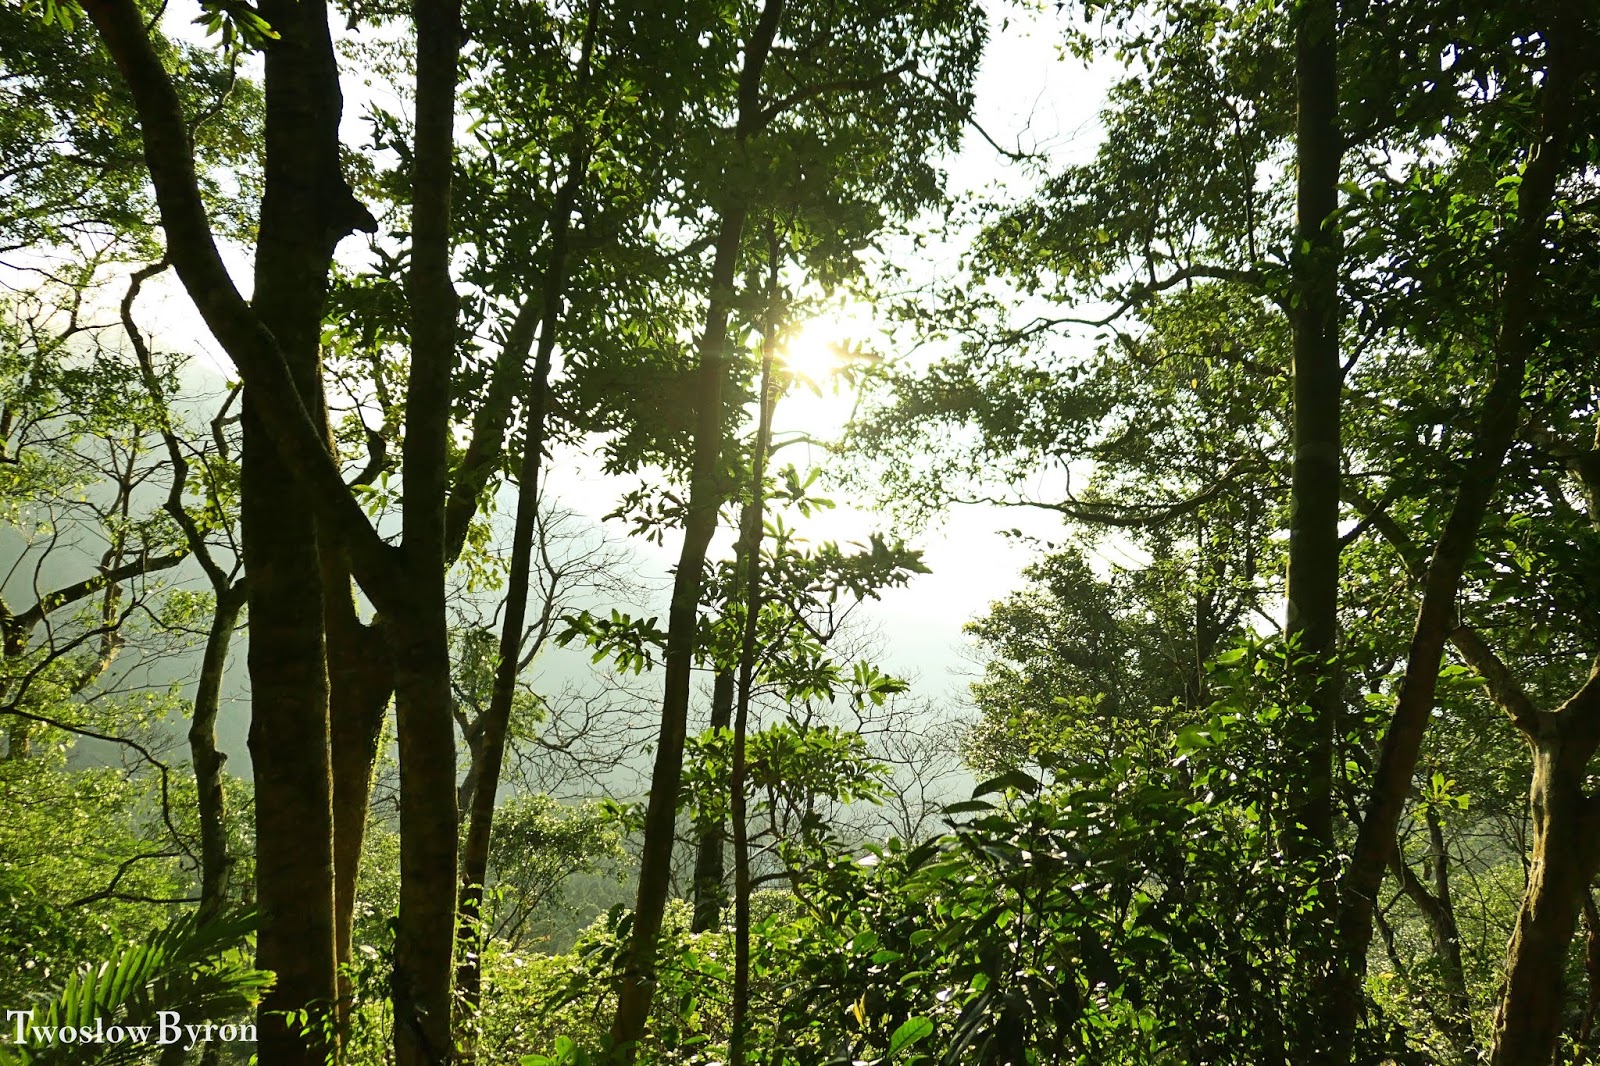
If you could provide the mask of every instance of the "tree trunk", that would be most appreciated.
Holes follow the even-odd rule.
[[[458,925],[465,947],[456,975],[463,1018],[476,1012],[481,992],[481,962],[479,956],[481,906],[489,862],[494,810],[523,645],[540,490],[552,358],[563,309],[569,254],[569,238],[578,196],[586,178],[590,151],[587,131],[578,128],[568,155],[567,172],[554,201],[549,260],[544,280],[543,307],[538,347],[527,391],[525,437],[521,460],[510,565],[496,668],[489,705],[473,761],[476,774],[462,864]],[[590,0],[575,80],[580,99],[587,86],[598,27],[598,0]]]
[[[510,562],[495,677],[473,761],[474,770],[466,834],[461,857],[460,892],[457,923],[462,950],[456,973],[459,1017],[464,1021],[477,1011],[481,988],[479,949],[483,939],[480,923],[482,902],[489,862],[494,810],[521,657],[538,501],[538,490],[549,367],[549,348],[541,339],[539,364],[531,388],[527,434],[522,457]]]
[[[241,527],[249,593],[249,668],[252,690],[251,750],[256,784],[258,965],[278,975],[258,1009],[259,1057],[264,1066],[322,1062],[327,1053],[317,1012],[335,1001],[333,838],[326,660],[317,529],[290,468],[270,435],[259,395],[247,384],[244,395],[241,471]],[[276,341],[304,405],[319,429],[324,427],[319,344],[331,254],[343,231],[329,215],[329,187],[342,183],[337,155],[341,102],[324,4],[269,0],[260,11],[280,36],[266,50],[266,159],[252,307]],[[292,1032],[280,1012],[313,1010],[305,1033]]]
[[[327,1008],[335,998],[331,771],[328,734],[328,694],[315,528],[307,513],[295,504],[294,481],[273,452],[245,394],[242,518],[244,554],[250,593],[249,667],[252,687],[252,720],[249,737],[255,780],[256,826],[256,894],[261,916],[257,942],[257,964],[278,977],[258,1008],[259,1056],[265,1066],[322,1062],[321,1040],[291,1033],[280,1012]]]
[[[188,735],[192,767],[196,782],[201,852],[201,888],[196,920],[203,924],[221,913],[226,907],[228,873],[232,862],[227,853],[227,829],[223,771],[226,756],[217,749],[215,726],[220,706],[221,689],[232,639],[245,602],[247,589],[242,582],[216,589],[216,603],[203,654]]]
[[[639,883],[631,940],[622,976],[611,1043],[622,1064],[631,1063],[653,998],[656,941],[667,903],[690,690],[705,560],[723,494],[716,482],[722,418],[722,401],[728,304],[713,297],[707,328],[703,337],[696,401],[698,412],[689,506],[669,615],[662,716],[645,819]],[[742,208],[723,216],[712,290],[731,288],[744,217]]]
[[[264,1066],[322,1059],[321,1049],[289,1032],[281,1013],[333,1002],[335,988],[333,829],[329,710],[318,529],[349,556],[350,568],[386,619],[394,662],[402,765],[402,885],[394,980],[397,1061],[403,1066],[447,1061],[455,877],[454,748],[444,607],[445,507],[456,303],[449,271],[450,185],[459,22],[457,0],[418,0],[412,261],[408,284],[413,358],[406,408],[403,548],[384,543],[350,493],[327,445],[317,351],[331,250],[344,234],[376,225],[342,178],[337,134],[342,103],[324,3],[269,0],[259,8],[277,37],[266,46],[266,161],[253,306],[244,303],[219,254],[198,184],[184,106],[148,35],[145,14],[130,0],[84,0],[84,6],[132,93],[169,256],[204,321],[239,369],[245,385],[242,509],[252,628],[250,660],[255,702],[250,744],[257,768],[259,962],[279,975],[261,1006],[259,1056]]]
[[[334,840],[336,961],[342,969],[352,962],[354,914],[361,857],[368,818],[373,775],[384,730],[385,714],[394,688],[393,669],[380,619],[364,625],[357,616],[350,589],[348,571],[339,565],[332,576],[325,570],[329,595],[327,618],[330,695],[330,733]],[[348,978],[341,972],[338,982],[340,1030],[347,1023],[353,989]]]
[[[669,893],[677,810],[705,559],[726,490],[719,482],[728,317],[748,206],[737,198],[723,213],[716,243],[706,324],[699,347],[700,359],[696,385],[696,424],[684,541],[676,571],[669,616],[662,712],[645,821],[637,900],[631,937],[618,990],[618,1003],[611,1034],[612,1055],[624,1066],[632,1062],[647,1021],[654,988],[656,944]],[[783,0],[766,0],[745,55],[740,81],[736,141],[743,143],[760,122],[760,92],[765,64],[782,15]]]
[[[1334,659],[1338,630],[1342,370],[1339,347],[1339,274],[1341,242],[1336,217],[1343,140],[1338,121],[1338,50],[1335,0],[1303,0],[1295,9],[1297,213],[1293,276],[1294,310],[1292,314],[1293,435],[1286,633],[1299,641],[1298,698],[1311,710],[1306,720],[1294,722],[1293,747],[1303,775],[1290,806],[1290,826],[1285,835],[1286,853],[1319,888],[1300,942],[1303,952],[1327,941],[1334,916],[1332,767],[1341,700],[1340,683]],[[1295,1062],[1340,1062],[1349,1054],[1338,1040],[1325,1043],[1319,1030],[1323,1002],[1335,991],[1321,974],[1324,958],[1307,958],[1315,1009],[1302,1013],[1303,1023],[1293,1034]]]
[[[394,1011],[396,1062],[402,1066],[435,1066],[452,1060],[450,1016],[457,849],[454,724],[450,716],[449,663],[441,575],[437,589],[427,587],[426,572],[418,575],[421,591],[406,613],[412,617],[403,625],[389,623],[396,684],[395,697],[399,754],[401,846],[401,883],[392,990]]]
[[[1532,741],[1534,761],[1530,798],[1533,829],[1533,853],[1522,905],[1507,952],[1506,979],[1495,1015],[1491,1066],[1549,1066],[1555,1054],[1567,999],[1565,994],[1567,959],[1578,916],[1600,860],[1600,809],[1582,788],[1595,745],[1593,738],[1576,738],[1555,734]]]
[[[744,561],[743,575],[736,580],[736,589],[743,592],[744,614],[738,662],[738,685],[730,779],[730,807],[735,863],[734,907],[735,935],[734,977],[730,1009],[729,1066],[744,1066],[750,984],[750,896],[752,891],[746,794],[748,786],[747,743],[750,707],[758,656],[759,619],[763,601],[761,582],[761,546],[764,522],[764,480],[775,402],[772,377],[777,330],[772,309],[777,299],[778,261],[776,237],[770,237],[768,308],[763,336],[756,440],[752,453],[748,500],[741,517],[740,552]]]
[[[449,428],[458,303],[450,272],[451,183],[456,88],[462,32],[459,0],[417,0],[414,9],[416,40],[416,112],[413,159],[412,254],[406,285],[410,311],[411,359],[403,456],[403,586],[386,589],[399,608],[391,613],[380,605],[393,656],[400,782],[401,881],[393,979],[394,1037],[397,1066],[435,1066],[452,1061],[451,1011],[458,847],[455,741],[445,590]]]
[[[693,880],[694,907],[691,930],[696,933],[714,930],[719,926],[722,909],[726,902],[724,843],[727,838],[727,826],[722,819],[708,819],[696,824],[697,848]],[[735,674],[730,670],[720,670],[715,677],[709,726],[713,730],[727,729],[731,724],[735,690]],[[745,566],[742,537],[734,561],[736,570]],[[741,513],[741,529],[747,520]]]

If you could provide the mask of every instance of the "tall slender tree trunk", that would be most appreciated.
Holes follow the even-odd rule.
[[[695,391],[696,423],[684,541],[676,571],[669,615],[662,713],[645,819],[639,886],[631,937],[621,977],[611,1039],[614,1057],[625,1066],[632,1062],[645,1028],[654,991],[656,944],[667,903],[686,730],[705,558],[726,490],[719,482],[728,317],[748,207],[736,190],[732,203],[724,209],[717,237],[706,323],[699,347],[700,360]],[[739,115],[734,138],[742,145],[759,125],[762,75],[782,17],[783,0],[765,0],[759,21],[746,48],[739,86]]]
[[[1309,873],[1318,888],[1302,948],[1327,940],[1334,916],[1332,767],[1341,696],[1335,660],[1338,620],[1342,370],[1339,345],[1339,274],[1341,243],[1336,218],[1343,139],[1338,120],[1337,0],[1300,0],[1295,9],[1297,213],[1293,275],[1294,310],[1292,315],[1293,433],[1286,633],[1297,640],[1304,665],[1298,670],[1299,698],[1310,710],[1309,718],[1295,724],[1294,748],[1301,775],[1291,807],[1286,853]],[[1337,1043],[1323,1044],[1317,1010],[1312,1010],[1293,1034],[1293,1062],[1340,1062],[1349,1053]],[[1324,959],[1307,957],[1314,1000],[1330,992],[1317,972]]]
[[[252,688],[252,720],[248,739],[254,768],[256,815],[256,896],[261,915],[257,944],[257,965],[278,975],[258,1010],[259,1056],[263,1064],[322,1063],[320,1040],[291,1033],[281,1012],[328,1008],[335,998],[331,773],[328,740],[328,696],[314,525],[305,511],[295,506],[294,480],[273,453],[247,393],[245,401],[242,519],[245,565],[249,578],[251,626],[248,657]]]
[[[247,587],[242,581],[216,589],[215,607],[206,639],[188,733],[192,766],[196,782],[201,852],[201,888],[196,920],[203,923],[219,915],[226,907],[229,869],[232,863],[227,850],[227,824],[223,769],[226,756],[217,748],[216,725],[229,650],[246,599]]]
[[[1315,724],[1307,754],[1305,797],[1296,812],[1304,826],[1299,835],[1305,855],[1314,857],[1331,842],[1331,743],[1340,696],[1330,663],[1336,644],[1340,544],[1338,530],[1342,452],[1340,426],[1342,378],[1339,349],[1339,278],[1340,240],[1335,219],[1342,141],[1337,119],[1337,55],[1334,0],[1307,0],[1299,5],[1295,34],[1299,105],[1297,124],[1297,254],[1294,260],[1292,463],[1287,632],[1299,636],[1301,652],[1312,657],[1305,678]]]
[[[495,675],[474,761],[475,779],[468,799],[467,830],[461,857],[460,893],[457,923],[462,949],[457,966],[458,1017],[464,1021],[476,1013],[481,993],[481,963],[478,952],[484,936],[480,927],[482,901],[489,863],[494,811],[524,638],[534,532],[537,518],[538,488],[550,357],[541,341],[541,367],[535,370],[530,386],[528,427],[521,463],[509,572]]]
[[[538,346],[527,389],[524,443],[521,457],[512,546],[496,668],[475,764],[476,775],[461,866],[461,889],[458,924],[465,946],[456,977],[464,1017],[476,1012],[481,994],[480,927],[481,907],[489,863],[494,811],[523,646],[545,442],[550,372],[563,309],[569,258],[569,238],[578,198],[587,173],[590,150],[587,131],[578,126],[568,155],[567,172],[554,201],[549,258],[544,280],[542,316]],[[599,0],[590,0],[580,52],[576,81],[580,103],[588,84],[599,19]]]
[[[726,902],[724,846],[728,833],[724,819],[705,819],[696,824],[696,858],[693,876],[693,915],[691,929],[694,933],[717,929],[720,922],[722,910]],[[713,730],[727,729],[731,724],[736,685],[735,673],[731,670],[719,670],[714,679],[709,727]],[[737,554],[734,563],[736,570],[746,565],[742,556]],[[735,553],[743,551],[742,539]],[[741,529],[747,520],[741,513]],[[748,501],[744,508],[749,509],[751,505]]]
[[[1349,1048],[1359,1018],[1364,974],[1376,895],[1395,846],[1395,831],[1415,774],[1417,759],[1435,699],[1444,648],[1455,627],[1457,592],[1519,424],[1528,356],[1537,342],[1532,326],[1546,224],[1558,178],[1566,163],[1573,95],[1578,75],[1581,31],[1571,24],[1550,33],[1550,58],[1542,88],[1540,136],[1522,175],[1516,217],[1507,243],[1492,378],[1479,413],[1472,456],[1465,467],[1455,500],[1422,579],[1422,597],[1402,680],[1351,856],[1340,880],[1339,949],[1342,957],[1333,977],[1340,986],[1332,997],[1326,1025],[1330,1041]],[[1556,21],[1578,22],[1567,11],[1558,11]],[[1524,730],[1538,729],[1533,722],[1518,722]]]
[[[666,909],[690,692],[704,564],[723,494],[716,484],[720,443],[728,302],[714,297],[702,343],[696,400],[698,411],[690,496],[684,540],[675,576],[669,618],[662,717],[646,811],[639,885],[630,944],[620,984],[611,1043],[621,1063],[631,1063],[646,1022],[654,988],[656,941]],[[744,217],[743,208],[727,212],[721,224],[712,290],[731,288]]]
[[[448,434],[459,303],[451,279],[451,184],[456,87],[462,31],[459,0],[417,0],[414,9],[416,40],[416,116],[414,146],[411,265],[406,284],[411,320],[411,359],[402,468],[404,490],[402,587],[387,590],[398,607],[382,612],[393,658],[400,782],[401,880],[393,981],[396,1063],[400,1066],[435,1066],[452,1061],[451,1010],[458,850],[455,739],[446,611],[445,569],[448,558],[445,513],[448,490]]]
[[[765,467],[770,444],[775,397],[772,380],[777,329],[774,308],[777,296],[778,269],[777,240],[770,236],[769,278],[758,401],[758,426],[752,455],[747,504],[741,517],[740,542],[743,570],[736,583],[744,598],[744,615],[738,662],[738,681],[730,785],[730,808],[735,864],[734,909],[735,935],[735,966],[730,1011],[729,1066],[744,1066],[748,1026],[750,975],[751,876],[747,807],[748,773],[747,746],[750,706],[757,666],[759,622],[763,601],[761,581],[761,544],[764,522]]]
[[[160,412],[159,427],[173,475],[163,508],[182,532],[187,546],[212,585],[215,601],[192,705],[188,738],[196,787],[201,850],[201,887],[196,919],[202,924],[219,915],[226,908],[229,871],[233,862],[227,851],[227,825],[223,767],[227,756],[217,748],[216,723],[220,709],[221,691],[233,637],[248,597],[247,581],[225,570],[214,560],[203,531],[184,505],[190,467],[172,424],[170,403],[161,384],[152,354],[132,313],[144,281],[168,268],[166,260],[135,270],[121,304],[121,317],[126,336],[135,354],[146,391]]]

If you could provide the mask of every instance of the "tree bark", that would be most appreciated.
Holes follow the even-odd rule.
[[[251,751],[256,784],[258,965],[278,975],[258,1010],[259,1056],[264,1064],[323,1062],[327,1052],[321,1014],[336,1001],[332,797],[323,601],[317,524],[263,414],[263,398],[248,380],[244,394],[241,470],[241,524],[251,623],[248,658],[252,690]],[[329,266],[335,245],[346,231],[330,213],[330,188],[349,194],[340,172],[338,130],[342,105],[324,4],[268,0],[260,11],[280,36],[265,50],[266,158],[252,306],[282,354],[300,399],[320,434],[326,432],[321,387],[320,340]],[[285,1023],[282,1012],[313,1012],[300,1032]]]
[[[1335,917],[1332,772],[1342,693],[1336,663],[1340,545],[1338,528],[1342,458],[1339,280],[1341,241],[1336,218],[1343,140],[1338,118],[1337,0],[1304,0],[1295,7],[1297,214],[1292,276],[1294,298],[1292,315],[1293,447],[1291,482],[1286,635],[1298,641],[1297,698],[1310,709],[1307,718],[1294,720],[1293,746],[1303,775],[1291,800],[1284,850],[1318,888],[1301,941],[1303,951],[1325,941]],[[1318,1020],[1328,996],[1344,986],[1324,976],[1325,958],[1307,958],[1314,1005],[1292,1033],[1294,1062],[1341,1062],[1349,1052],[1339,1041],[1323,1042]]]
[[[1530,739],[1534,764],[1529,796],[1533,831],[1531,860],[1523,900],[1507,951],[1506,978],[1495,1014],[1491,1066],[1549,1066],[1557,1048],[1566,1001],[1566,963],[1578,916],[1600,863],[1600,801],[1584,792],[1589,764],[1600,741],[1600,663],[1598,659],[1585,685],[1562,708],[1543,718],[1539,733]]]
[[[450,198],[458,59],[462,36],[459,0],[418,0],[413,9],[416,35],[416,115],[413,158],[412,257],[406,286],[411,316],[411,370],[406,402],[406,435],[402,457],[404,589],[390,588],[402,606],[392,613],[380,607],[393,656],[400,782],[401,881],[393,979],[394,1037],[397,1066],[434,1066],[452,1061],[451,996],[458,846],[455,745],[445,594],[448,429],[457,327],[457,299],[450,273]]]
[[[324,579],[328,597],[326,615],[330,697],[330,752],[332,780],[336,963],[342,968],[352,963],[355,903],[375,765],[383,735],[385,715],[394,687],[393,668],[380,619],[364,624],[357,615],[348,572],[341,560],[324,556]],[[343,971],[338,978],[338,1021],[341,1032],[347,1022],[353,988]]]
[[[266,185],[261,213],[253,307],[244,303],[220,260],[198,190],[185,117],[171,81],[151,46],[140,10],[125,0],[91,0],[85,7],[134,96],[170,259],[208,326],[233,358],[247,384],[242,487],[244,554],[251,581],[253,711],[250,740],[257,780],[257,898],[262,912],[257,961],[279,977],[261,1005],[259,1056],[264,1063],[321,1062],[325,1050],[320,1031],[303,1038],[283,1023],[281,1012],[328,1005],[335,995],[331,775],[317,528],[305,506],[305,489],[314,510],[351,541],[370,575],[389,557],[343,486],[323,429],[318,347],[328,267],[335,244],[352,229],[374,227],[340,175],[337,137],[341,103],[324,5],[277,1],[261,7],[278,37],[266,50],[267,106]]]
[[[728,318],[748,206],[737,189],[730,204],[723,210],[717,238],[705,328],[701,338],[695,397],[696,422],[684,540],[676,570],[669,617],[662,713],[645,819],[638,892],[631,937],[618,990],[618,1003],[611,1034],[612,1054],[622,1066],[631,1064],[645,1028],[654,991],[656,943],[668,899],[677,811],[705,558],[727,488],[719,483]],[[741,146],[761,122],[761,89],[766,62],[781,21],[784,0],[765,0],[758,23],[746,48],[739,83],[739,109],[734,141]]]

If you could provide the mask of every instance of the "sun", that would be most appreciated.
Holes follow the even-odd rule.
[[[820,391],[831,393],[840,382],[840,371],[869,358],[864,352],[877,347],[881,329],[870,303],[849,298],[832,303],[793,327],[779,348],[778,361],[795,379]]]
[[[861,395],[863,367],[877,360],[871,353],[880,346],[881,331],[869,304],[848,300],[834,303],[788,329],[775,352],[780,375],[778,384],[784,396],[777,409],[777,428],[782,432],[793,432],[815,438],[824,438],[839,434],[854,416]]]
[[[779,348],[778,360],[782,367],[795,377],[815,387],[826,389],[834,375],[843,366],[845,349],[838,337],[837,325],[825,319],[810,319],[798,327]]]

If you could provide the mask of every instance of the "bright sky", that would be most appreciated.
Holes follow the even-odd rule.
[[[1060,539],[1061,521],[1046,511],[968,505],[954,510],[911,539],[932,571],[864,606],[855,616],[882,639],[881,667],[915,679],[917,694],[959,704],[977,668],[960,652],[967,643],[960,628],[1020,583],[1020,572],[1037,550],[1001,532],[1016,529],[1043,539]],[[1108,66],[1086,69],[1079,60],[1059,55],[1053,14],[1030,18],[1009,4],[995,3],[991,15],[991,40],[977,83],[977,122],[999,145],[1044,153],[1056,164],[1087,159],[1099,142],[1098,118],[1113,72]],[[1016,164],[1009,163],[975,130],[969,130],[959,153],[946,162],[955,193],[977,193],[1000,186],[1019,193],[1031,188],[1033,179]],[[851,303],[802,327],[792,344],[809,369],[830,342],[865,342],[870,349],[894,359],[872,321],[870,308]],[[593,461],[564,455],[551,471],[550,486],[563,505],[597,518],[611,510],[623,483],[602,477]],[[852,397],[830,393],[819,398],[802,389],[783,399],[776,418],[779,430],[799,430],[824,438],[837,430],[850,412]],[[836,490],[826,493],[839,507],[794,524],[811,540],[863,541],[885,521],[868,510],[874,500],[851,500]],[[972,235],[964,230],[915,253],[907,246],[900,263],[917,262],[927,277],[954,266]],[[639,546],[645,573],[664,585],[680,543],[671,537],[664,547]],[[799,448],[785,455],[783,462],[824,461],[822,450]],[[914,355],[914,366],[929,362],[938,352],[927,348]],[[732,552],[727,534],[712,549]]]

